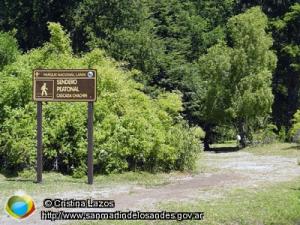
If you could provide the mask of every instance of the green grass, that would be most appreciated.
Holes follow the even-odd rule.
[[[160,207],[167,210],[184,211],[205,211],[205,219],[203,224],[213,225],[222,224],[238,224],[249,225],[253,224],[274,225],[290,225],[300,223],[300,180],[262,189],[242,190],[235,190],[230,193],[225,195],[222,199],[211,201],[201,201],[194,203],[188,203],[184,204],[172,203],[163,205]],[[196,222],[189,222],[188,224],[199,224]]]
[[[29,189],[40,190],[47,189],[47,192],[53,192],[60,191],[66,189],[70,189],[87,188],[92,186],[86,184],[88,178],[75,179],[70,176],[59,174],[61,173],[47,172],[43,174],[43,180],[42,184],[37,184],[34,182],[34,178],[26,179],[19,177],[6,178],[6,177],[0,174],[0,183],[1,181],[0,190],[1,193],[6,193],[16,189]],[[105,175],[100,175],[94,176],[94,187],[103,187],[126,183],[127,184],[144,185],[142,186],[151,187],[161,185],[169,183],[168,177],[177,173],[175,172],[169,174],[165,173],[160,173],[154,174],[146,172],[126,172],[128,173]]]
[[[72,190],[83,189],[89,190],[90,186],[86,184],[86,177],[79,179],[75,179],[70,176],[65,176],[58,173],[43,173],[43,184],[34,184],[34,177],[31,179],[26,179],[18,177],[7,178],[0,174],[0,193],[6,195],[18,189],[22,189],[30,194],[30,192],[35,193],[56,193],[56,192]],[[143,185],[147,187],[162,185],[170,182],[170,177],[185,175],[179,172],[153,174],[145,172],[128,172],[123,174],[101,175],[95,176],[93,187],[105,187],[117,184],[132,184]],[[294,157],[300,157],[300,149],[295,144],[281,143],[254,147],[249,147],[243,150],[256,154],[265,155],[278,155]],[[212,172],[211,168],[207,168],[200,158],[197,162],[197,168],[193,173]],[[233,145],[233,143],[228,143],[221,146],[226,146]]]
[[[275,144],[257,146],[253,147],[248,147],[242,150],[245,151],[250,152],[257,155],[275,155],[289,157],[299,157],[300,159],[300,147],[295,144],[287,143],[273,143]]]
[[[290,157],[296,157],[300,159],[300,146],[296,144],[290,143],[273,143],[275,144],[262,145],[246,147],[245,149],[242,149],[242,151],[246,151],[257,155],[272,155]],[[236,142],[234,141],[230,141],[220,144],[213,144],[209,146],[214,150],[223,149],[224,151],[232,149],[237,147]]]
[[[274,186],[267,186],[254,189],[236,189],[229,192],[222,191],[223,197],[218,199],[205,201],[201,200],[193,202],[183,203],[173,202],[164,204],[162,203],[158,206],[158,210],[175,211],[204,211],[205,215],[205,219],[201,222],[197,221],[187,221],[181,222],[169,221],[157,221],[153,222],[147,221],[107,221],[85,222],[74,222],[67,225],[76,225],[101,224],[106,225],[110,224],[119,225],[125,224],[126,225],[139,224],[143,225],[150,224],[194,224],[217,225],[290,225],[300,224],[300,179],[291,182],[285,183]],[[249,147],[243,150],[258,155],[275,155],[289,157],[299,157],[300,149],[294,144],[280,143],[253,147]],[[215,147],[220,148],[233,147],[234,143],[217,144]]]
[[[167,174],[162,173],[154,174],[143,172],[131,172],[120,174],[107,175],[95,176],[93,185],[87,185],[87,178],[75,179],[70,176],[67,176],[57,173],[50,172],[52,173],[43,173],[43,184],[36,184],[33,179],[26,179],[18,177],[8,178],[0,174],[0,192],[2,197],[0,197],[0,205],[4,205],[5,200],[7,199],[2,196],[10,196],[19,190],[21,190],[38,199],[42,199],[48,197],[52,194],[56,194],[59,198],[59,193],[70,192],[74,191],[75,192],[79,190],[82,191],[87,192],[107,187],[112,187],[118,185],[140,185],[150,187],[166,184],[169,182],[169,177],[177,173]]]
[[[134,184],[141,185],[148,187],[150,187],[162,185],[169,183],[168,178],[171,175],[176,173],[169,173],[171,174],[164,173],[160,173],[154,174],[146,172],[128,172],[121,174],[101,175],[95,177],[95,182],[101,184],[105,184],[109,185],[113,184],[124,183]]]
[[[239,224],[290,225],[300,221],[300,180],[295,181],[270,187],[252,189],[234,190],[229,193],[222,190],[223,198],[214,200],[180,203],[176,202],[165,204],[158,205],[159,210],[176,211],[205,211],[205,219],[201,224],[215,225],[218,224]],[[44,182],[41,184],[35,184],[32,179],[26,179],[18,177],[14,178],[10,178],[0,175],[0,204],[3,205],[6,200],[3,196],[7,197],[19,190],[24,191],[38,200],[48,197],[52,194],[57,197],[60,193],[82,191],[87,192],[107,187],[113,187],[116,185],[142,185],[148,187],[163,185],[169,183],[171,177],[180,176],[185,174],[178,172],[153,174],[144,172],[130,172],[126,173],[106,176],[95,176],[94,185],[91,186],[86,184],[86,178],[79,179],[75,179],[70,176],[66,176],[56,173],[43,173]],[[300,157],[300,151],[296,145],[284,143],[279,143],[275,144],[247,148],[243,150],[258,155],[276,155],[292,157]],[[69,225],[108,224],[114,224],[118,225],[125,224],[191,224],[200,224],[195,221],[185,222],[156,222],[140,221],[136,222],[124,221],[100,221],[92,222],[89,221],[85,222],[73,222]],[[194,173],[206,172],[212,169],[206,168],[200,160],[198,163],[198,168]]]
[[[204,200],[186,203],[173,202],[165,204],[160,204],[158,210],[169,211],[181,211],[185,212],[192,211],[203,211],[205,215],[203,222],[195,221],[184,221],[180,222],[174,221],[167,222],[167,221],[113,221],[80,222],[80,221],[68,223],[68,225],[111,224],[119,225],[123,224],[127,225],[136,224],[194,224],[217,225],[295,225],[300,223],[300,179],[292,182],[282,184],[262,189],[257,189],[245,190],[237,189],[225,194],[221,199],[205,201]]]

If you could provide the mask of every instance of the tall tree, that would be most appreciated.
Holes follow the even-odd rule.
[[[273,77],[273,92],[275,97],[273,107],[273,121],[277,126],[279,128],[285,127],[286,131],[290,130],[292,117],[293,115],[299,107],[299,73],[293,65],[297,62],[297,46],[299,46],[299,10],[297,10],[300,0],[287,0],[279,1],[271,0],[267,1],[257,0],[252,1],[246,0],[240,0],[236,6],[236,11],[243,11],[252,6],[259,5],[270,19],[270,26],[269,28],[272,32],[274,39],[274,45],[273,47],[276,51],[278,59],[277,67]]]
[[[75,42],[74,47],[76,51],[86,50],[89,48],[101,47],[109,50],[110,43],[113,41],[113,34],[123,29],[137,31],[142,23],[148,17],[147,12],[143,1],[133,0],[120,0],[122,1],[114,0],[109,1],[103,0],[82,0],[72,12],[73,16],[71,33]]]
[[[251,138],[251,131],[260,120],[268,117],[272,106],[273,100],[272,87],[271,89],[272,73],[276,66],[276,56],[270,49],[273,43],[272,37],[266,33],[268,22],[267,16],[263,13],[259,7],[255,7],[248,10],[243,14],[238,15],[231,18],[228,23],[229,36],[233,49],[231,75],[231,87],[233,91],[231,109],[233,113],[233,119],[237,126],[239,132],[242,138],[242,145],[245,145],[246,137]]]
[[[244,13],[233,17],[227,22],[228,44],[221,43],[209,49],[207,54],[201,57],[199,61],[199,73],[192,80],[194,94],[194,101],[191,102],[190,106],[196,108],[195,112],[199,117],[206,131],[205,145],[207,149],[212,126],[222,124],[231,123],[235,125],[242,138],[242,143],[245,147],[246,142],[246,138],[251,139],[251,132],[259,125],[260,121],[264,120],[270,115],[273,98],[271,85],[272,73],[276,65],[276,56],[270,49],[272,45],[272,39],[265,31],[268,22],[267,18],[257,6],[248,10]]]

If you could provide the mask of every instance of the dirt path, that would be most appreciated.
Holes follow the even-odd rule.
[[[231,153],[205,153],[201,161],[205,164],[208,172],[191,175],[182,175],[174,177],[170,177],[170,183],[165,185],[160,186],[153,188],[147,188],[142,186],[132,185],[119,185],[107,188],[95,188],[91,191],[80,190],[73,192],[65,193],[62,197],[69,198],[78,198],[78,199],[90,197],[98,199],[114,199],[116,203],[116,209],[127,210],[139,210],[143,209],[147,210],[151,210],[155,209],[157,203],[169,201],[191,201],[199,199],[212,199],[220,197],[223,192],[237,187],[246,188],[253,187],[281,182],[288,181],[300,176],[300,166],[297,165],[297,159],[289,158],[278,156],[260,156],[245,152],[233,152]],[[39,213],[35,213],[32,217],[21,224],[41,224],[39,217]],[[11,225],[16,223],[5,217],[0,218],[0,224]],[[62,196],[57,194],[52,197]],[[42,206],[38,206],[38,212]],[[44,224],[52,224],[54,223],[43,223]],[[36,202],[42,202],[42,198],[41,200]]]
[[[121,209],[140,209],[146,205],[149,209],[154,208],[156,203],[170,201],[191,201],[199,199],[208,199],[220,196],[224,190],[235,188],[248,188],[280,182],[288,181],[300,176],[300,166],[297,165],[297,160],[278,156],[259,156],[244,152],[234,152],[232,153],[205,153],[204,157],[202,161],[205,162],[207,168],[213,172],[202,173],[191,176],[178,177],[169,184],[164,186],[149,189],[137,187],[128,194],[121,193],[113,196],[116,201],[116,205]],[[130,207],[128,207],[128,202],[130,202]]]

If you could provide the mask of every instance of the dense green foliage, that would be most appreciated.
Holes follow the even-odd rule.
[[[17,171],[34,166],[36,154],[35,145],[36,110],[35,105],[31,100],[31,76],[33,68],[94,68],[100,71],[98,82],[98,93],[99,99],[95,104],[94,126],[95,146],[94,154],[96,171],[104,173],[120,172],[128,170],[136,170],[161,171],[192,169],[196,158],[201,149],[200,139],[204,134],[200,127],[189,128],[180,115],[182,110],[181,95],[177,93],[161,93],[157,98],[153,99],[141,92],[142,85],[136,82],[132,78],[138,71],[128,71],[121,69],[119,64],[110,59],[100,50],[96,49],[80,57],[75,57],[71,49],[69,36],[64,32],[59,24],[49,22],[49,27],[51,35],[50,42],[46,43],[41,47],[19,56],[15,62],[5,67],[0,74],[1,81],[0,92],[5,94],[1,96],[0,101],[1,119],[2,119],[0,139],[0,156],[1,167],[10,171]],[[48,170],[55,168],[63,172],[72,173],[78,177],[84,175],[86,170],[86,103],[50,103],[43,105],[44,125],[44,167]]]
[[[273,109],[274,120],[278,126],[285,126],[289,128],[291,125],[291,120],[293,115],[300,106],[300,94],[299,90],[300,86],[300,19],[300,4],[296,3],[290,7],[285,14],[281,16],[281,18],[272,22],[272,29],[274,30],[275,46],[279,60],[276,72],[273,79],[273,87],[275,98],[275,102]]]
[[[8,33],[0,32],[0,70],[4,68],[3,67],[15,61],[17,56],[19,55],[18,45],[16,39],[13,38],[12,34]]]
[[[272,45],[272,39],[265,31],[267,24],[267,18],[259,8],[252,8],[243,14],[232,17],[227,24],[231,47],[222,42],[208,49],[207,54],[202,55],[198,62],[199,69],[198,73],[193,76],[188,77],[188,85],[194,92],[191,107],[197,107],[197,110],[193,110],[203,121],[206,132],[210,132],[209,128],[213,126],[224,124],[234,124],[242,137],[242,143],[245,144],[246,137],[250,140],[252,131],[260,126],[260,122],[267,119],[271,110],[273,99],[271,84],[272,73],[276,64],[276,57],[270,49]]]
[[[77,60],[83,59],[89,55],[96,60],[95,54],[101,49],[102,54],[112,58],[120,63],[115,66],[130,71],[130,77],[141,84],[138,89],[159,105],[176,99],[177,93],[181,93],[182,105],[172,104],[168,105],[177,109],[163,108],[177,123],[181,115],[188,125],[202,126],[206,133],[204,141],[206,149],[214,137],[227,136],[216,132],[231,132],[242,135],[242,143],[251,142],[256,134],[275,126],[272,130],[284,139],[292,125],[291,120],[300,105],[300,42],[299,30],[300,6],[299,0],[276,1],[220,0],[208,0],[204,1],[192,0],[183,1],[179,0],[162,1],[156,0],[92,0],[64,1],[54,0],[50,1],[0,0],[0,70],[7,64],[11,64],[1,73],[16,76],[7,78],[12,81],[0,87],[3,96],[0,100],[0,122],[4,122],[9,114],[8,108],[21,109],[27,105],[30,94],[25,83],[30,81],[24,76],[18,76],[17,66],[22,66],[24,71],[34,66],[63,67],[91,66],[95,64],[78,64]],[[54,32],[63,32],[53,25],[48,33],[47,22],[59,22],[67,30],[69,37],[64,40],[55,40]],[[54,52],[68,58],[70,64],[61,65],[55,62]],[[20,56],[13,36],[15,36],[22,50],[30,50],[27,54]],[[170,91],[174,97],[165,97],[164,91]],[[44,65],[51,57],[53,62]],[[108,135],[118,141],[118,136]],[[137,159],[131,159],[138,167]],[[115,98],[121,100],[122,95]],[[140,114],[148,114],[142,110]],[[8,51],[12,54],[2,54]],[[145,126],[140,120],[140,126]]]
[[[300,143],[300,110],[296,110],[298,111],[294,114],[292,121],[293,124],[289,134],[289,138],[294,141],[298,143]]]
[[[58,21],[65,25],[69,19],[73,15],[69,14],[75,5],[76,1],[66,0],[67,1],[54,0],[50,1],[46,0],[35,0],[31,1],[23,0],[12,1],[8,0],[0,0],[0,25],[1,29],[9,31],[15,28],[17,29],[16,36],[23,50],[28,50],[40,46],[50,37],[47,27],[47,22],[54,22]]]
[[[222,198],[211,200],[199,200],[196,202],[191,203],[191,202],[180,204],[176,202],[162,204],[161,207],[163,210],[176,211],[183,211],[187,212],[191,211],[195,211],[201,207],[206,214],[205,225],[230,224],[239,224],[248,225],[252,224],[277,225],[292,225],[297,224],[300,218],[299,212],[300,206],[298,203],[299,199],[300,191],[299,187],[300,183],[299,179],[292,182],[261,188],[256,187],[252,189],[249,186],[245,191],[242,187],[222,194]],[[191,225],[196,225],[200,223],[197,221],[189,221],[184,224]],[[80,223],[80,225],[88,225],[88,223]]]

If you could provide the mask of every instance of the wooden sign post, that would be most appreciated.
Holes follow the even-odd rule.
[[[95,102],[97,98],[96,90],[97,78],[97,71],[92,69],[84,69],[80,70],[76,69],[61,70],[43,69],[38,69],[33,71],[33,100],[37,102],[37,178],[37,183],[41,183],[42,181],[43,162],[42,137],[42,102],[88,102],[88,113],[87,130],[88,148],[87,146],[88,154],[87,162],[88,168],[88,184],[93,184],[93,102]]]

